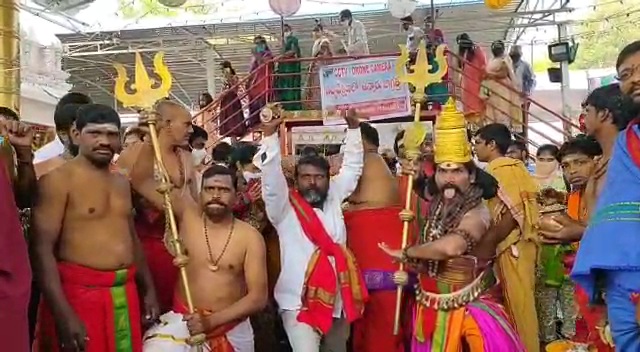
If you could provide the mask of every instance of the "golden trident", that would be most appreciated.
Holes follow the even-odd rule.
[[[409,59],[409,52],[405,45],[400,45],[401,54],[396,62],[396,73],[400,82],[411,84],[415,90],[411,97],[415,107],[414,122],[406,128],[402,142],[404,147],[405,158],[412,164],[420,155],[420,148],[426,136],[427,130],[424,124],[420,123],[421,104],[426,101],[425,89],[429,84],[441,82],[448,69],[447,61],[445,55],[445,45],[437,46],[435,60],[438,66],[436,72],[430,73],[433,68],[428,62],[426,46],[423,40],[418,49],[416,62],[409,67],[413,72],[406,72],[406,64]],[[405,206],[399,215],[403,223],[402,240],[402,249],[406,248],[408,240],[409,224],[416,217],[411,208],[411,195],[413,191],[413,177],[408,177]],[[398,335],[399,331],[403,288],[404,285],[398,285],[397,291],[394,327],[394,335]],[[399,272],[404,272],[404,263],[400,262]]]
[[[188,307],[190,314],[195,312],[187,274],[186,267],[188,259],[183,250],[178,233],[177,224],[171,201],[170,193],[172,186],[168,174],[164,165],[159,145],[157,130],[157,116],[153,109],[154,105],[158,100],[168,97],[172,86],[172,76],[164,61],[164,52],[156,52],[153,61],[154,71],[161,80],[160,85],[155,88],[156,80],[150,78],[143,63],[140,53],[135,52],[135,81],[130,84],[135,93],[131,94],[126,92],[126,86],[129,81],[126,68],[121,64],[115,62],[114,67],[117,72],[114,89],[116,98],[121,102],[124,107],[134,107],[142,110],[148,114],[147,122],[148,126],[156,161],[161,177],[161,184],[157,191],[163,195],[165,214],[170,227],[171,239],[175,255],[174,264],[179,267],[181,280],[184,290]],[[200,345],[206,340],[205,334],[190,337],[188,343],[192,345]]]

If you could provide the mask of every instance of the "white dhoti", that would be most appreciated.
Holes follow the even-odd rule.
[[[197,348],[188,345],[187,340],[190,336],[186,323],[183,319],[183,315],[171,311],[161,316],[159,323],[155,325],[146,332],[143,339],[143,352],[196,352]],[[228,340],[235,352],[254,352],[254,337],[252,328],[249,319],[247,319],[225,333]],[[204,345],[204,351],[212,351],[206,342]]]

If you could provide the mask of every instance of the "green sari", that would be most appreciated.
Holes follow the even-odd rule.
[[[282,103],[283,110],[294,111],[301,110],[301,65],[300,61],[290,61],[288,62],[282,62],[278,64],[277,74],[284,74],[278,77],[275,84],[278,101]],[[301,51],[299,46],[298,39],[291,34],[286,40],[283,51],[283,53],[292,51],[295,55],[291,58],[301,58]]]

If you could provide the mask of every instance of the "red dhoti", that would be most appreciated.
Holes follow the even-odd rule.
[[[179,270],[173,263],[173,257],[168,251],[164,243],[165,223],[165,219],[163,213],[154,209],[146,208],[143,212],[136,217],[135,222],[136,233],[140,239],[143,251],[151,274],[160,308],[160,314],[163,314],[171,310],[173,302],[173,297],[178,279]]]
[[[402,223],[399,218],[400,206],[391,208],[345,211],[344,216],[347,232],[347,245],[354,255],[363,274],[365,283],[369,293],[369,300],[366,304],[363,317],[355,322],[353,326],[353,350],[359,352],[404,352],[402,335],[394,336],[393,331],[396,300],[396,286],[391,278],[398,267],[377,245],[382,242],[387,244],[392,248],[400,248],[402,237]]]
[[[63,291],[66,298],[77,316],[83,323],[87,333],[86,347],[85,352],[142,352],[141,320],[138,293],[135,281],[135,268],[125,269],[111,272],[100,271],[69,263],[58,263],[58,269]],[[55,321],[48,307],[42,302],[40,306],[36,331],[36,339],[33,346],[33,352],[57,352],[60,348],[56,333]]]

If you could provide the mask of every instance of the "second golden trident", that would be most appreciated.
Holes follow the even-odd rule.
[[[155,88],[157,82],[150,78],[143,63],[140,53],[135,53],[135,80],[129,86],[136,92],[132,94],[126,91],[126,86],[129,81],[126,69],[122,64],[115,63],[114,67],[118,74],[115,80],[114,92],[117,99],[122,103],[123,107],[132,107],[140,109],[149,116],[147,122],[156,161],[161,177],[161,184],[157,191],[163,195],[166,220],[169,225],[172,245],[175,255],[174,264],[179,267],[181,282],[184,288],[189,313],[194,313],[194,307],[185,265],[188,261],[181,244],[178,232],[176,219],[173,210],[170,194],[172,185],[164,164],[158,140],[157,126],[157,115],[153,108],[155,103],[161,99],[168,97],[172,86],[172,76],[164,61],[164,52],[157,52],[154,57],[153,64],[155,73],[161,80],[160,84]],[[206,339],[205,334],[194,336],[188,342],[193,345],[201,345]]]
[[[420,148],[427,134],[427,130],[424,124],[420,122],[421,106],[426,100],[425,88],[430,84],[441,82],[448,69],[448,63],[445,55],[446,45],[441,45],[436,48],[435,59],[438,68],[431,72],[434,68],[429,63],[425,44],[423,40],[418,49],[415,64],[408,66],[414,72],[407,72],[406,65],[409,60],[409,52],[405,45],[400,45],[401,54],[396,63],[396,74],[400,82],[411,84],[415,89],[412,95],[415,111],[413,123],[405,129],[404,137],[402,141],[404,148],[404,158],[412,163],[420,157]],[[403,223],[402,240],[402,250],[407,246],[409,226],[415,215],[411,209],[411,197],[413,190],[413,177],[409,176],[407,182],[406,199],[404,208],[399,215]],[[399,331],[403,289],[405,285],[398,285],[397,292],[394,325],[394,335],[398,335]],[[399,271],[404,272],[404,264],[400,263]]]

